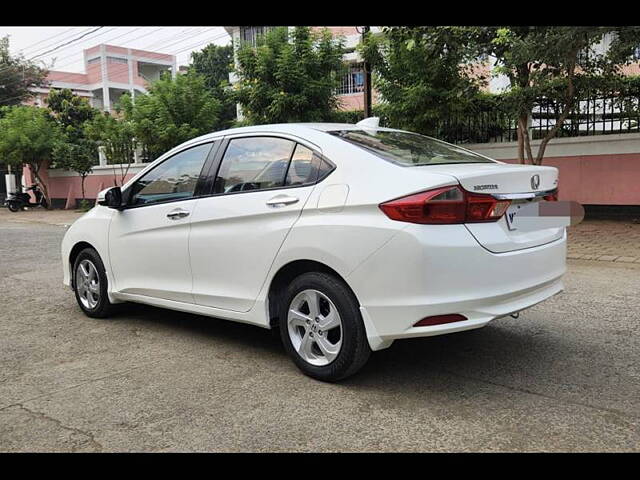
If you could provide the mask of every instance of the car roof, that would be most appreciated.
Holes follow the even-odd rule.
[[[310,133],[309,130],[314,131],[328,132],[335,131],[372,129],[353,124],[343,123],[281,123],[279,124],[268,124],[239,127],[213,132],[190,140],[189,143],[210,139],[214,139],[222,136],[256,132],[265,132],[282,133],[299,134]],[[403,131],[400,130],[382,127],[378,127],[374,130],[387,131]]]

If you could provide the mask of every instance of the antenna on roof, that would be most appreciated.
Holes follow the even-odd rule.
[[[375,129],[379,127],[379,123],[380,119],[379,117],[368,117],[356,123],[356,126],[359,126],[365,128],[371,128]]]

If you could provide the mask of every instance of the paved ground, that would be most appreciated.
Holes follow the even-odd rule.
[[[572,259],[578,259],[621,262],[626,263],[640,263],[640,222],[603,220],[587,220],[569,229],[568,257]]]
[[[46,210],[42,208],[34,208],[18,212],[11,212],[6,208],[0,208],[0,225],[5,222],[20,223],[41,223],[62,226],[70,225],[78,218],[83,215],[83,212],[72,210],[64,210],[58,209],[50,210]]]
[[[319,383],[299,374],[269,331],[250,326],[136,305],[111,320],[89,319],[81,314],[70,291],[62,286],[59,247],[64,227],[0,221],[0,293],[0,451],[468,451],[640,451],[640,264],[570,260],[565,293],[522,314],[519,319],[501,319],[479,330],[438,337],[397,342],[389,349],[375,354],[360,374],[338,385]]]

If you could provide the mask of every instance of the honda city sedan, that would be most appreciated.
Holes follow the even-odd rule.
[[[108,317],[120,303],[136,302],[279,330],[284,348],[303,373],[320,380],[337,381],[357,372],[373,352],[390,346],[395,340],[444,334],[483,327],[492,320],[517,313],[562,291],[566,252],[566,229],[537,219],[534,206],[557,200],[558,170],[552,167],[507,164],[426,136],[376,125],[368,120],[357,124],[286,124],[251,126],[212,133],[189,141],[164,154],[123,185],[100,192],[96,206],[67,229],[62,245],[64,284],[73,288],[79,306],[89,317]]]

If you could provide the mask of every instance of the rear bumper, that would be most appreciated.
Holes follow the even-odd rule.
[[[530,307],[562,291],[562,276],[566,269],[566,232],[560,240],[533,248],[498,254],[492,253],[481,247],[462,225],[440,226],[413,225],[404,229],[350,274],[347,280],[358,297],[371,348],[377,350],[388,347],[395,339],[437,335],[482,327],[490,321]],[[454,313],[463,314],[468,320],[448,324],[420,327],[412,326],[424,317]]]

